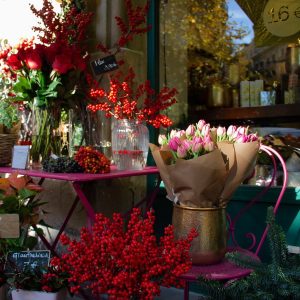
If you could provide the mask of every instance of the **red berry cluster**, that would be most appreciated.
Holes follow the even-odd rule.
[[[98,110],[106,112],[106,117],[114,117],[117,119],[133,119],[150,124],[157,128],[161,126],[167,127],[172,125],[172,121],[165,115],[160,113],[161,110],[165,110],[171,106],[176,102],[175,96],[177,93],[176,89],[164,88],[156,95],[154,90],[151,87],[149,81],[139,85],[135,91],[133,88],[135,75],[133,69],[130,69],[128,74],[122,81],[120,78],[122,74],[121,72],[116,73],[110,82],[110,89],[108,93],[103,89],[91,89],[90,94],[91,98],[97,99],[96,103],[88,105],[88,109],[95,113]],[[143,105],[138,105],[143,101]]]
[[[86,39],[86,32],[89,24],[93,15],[94,14],[78,10],[74,4],[68,4],[64,1],[62,1],[62,13],[57,15],[52,4],[50,0],[43,0],[43,7],[39,10],[32,5],[30,7],[32,11],[41,21],[42,26],[38,27],[37,26],[33,27],[33,30],[39,33],[39,38],[42,43],[46,44],[66,42],[67,41],[71,44],[75,43],[79,43]]]
[[[151,299],[160,294],[160,285],[182,287],[182,283],[177,277],[188,271],[191,266],[189,251],[192,241],[197,235],[196,230],[192,230],[185,239],[175,240],[172,226],[166,227],[164,235],[158,243],[154,234],[154,223],[155,219],[153,211],[148,212],[146,219],[142,217],[140,209],[134,208],[127,224],[120,214],[116,214],[110,219],[101,214],[96,214],[96,220],[91,231],[85,228],[81,230],[80,240],[70,240],[65,234],[61,238],[62,244],[68,247],[66,252],[57,263],[64,270],[70,275],[69,280],[71,291],[75,293],[82,289],[90,289],[95,296],[102,294],[108,294],[110,299]]]
[[[84,170],[85,173],[94,173],[92,174],[101,173],[109,173],[110,171],[110,160],[102,153],[96,150],[89,146],[85,147],[80,147],[74,158],[77,162]]]

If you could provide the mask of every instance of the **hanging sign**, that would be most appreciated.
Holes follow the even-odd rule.
[[[96,76],[101,74],[115,70],[119,67],[118,66],[116,59],[114,55],[110,55],[110,56],[99,58],[94,59],[90,61],[90,64],[93,72]]]
[[[263,16],[264,25],[270,33],[276,36],[283,37],[287,37],[296,34],[300,29],[300,0],[280,0],[282,1],[274,0],[269,0],[264,9]]]

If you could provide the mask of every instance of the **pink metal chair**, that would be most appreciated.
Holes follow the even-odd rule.
[[[232,219],[228,214],[228,221],[229,225],[228,229],[228,233],[234,245],[234,246],[227,249],[228,252],[237,251],[241,252],[259,261],[259,253],[267,236],[268,230],[268,225],[264,230],[259,242],[253,233],[247,233],[246,237],[251,239],[252,243],[246,250],[240,247],[235,237],[235,226],[238,219],[264,195],[265,195],[272,185],[276,177],[277,171],[277,164],[274,156],[276,156],[282,165],[283,171],[283,182],[281,190],[279,194],[273,210],[275,215],[285,192],[288,176],[286,166],[284,161],[278,152],[267,146],[261,145],[260,149],[270,155],[272,160],[274,169],[273,170],[272,178],[269,184],[254,198]],[[199,276],[205,277],[206,279],[220,281],[225,283],[230,280],[237,280],[250,274],[253,270],[239,267],[225,259],[219,263],[211,265],[193,265],[191,269],[185,274],[180,277],[185,281],[184,296],[184,300],[189,300],[189,290],[190,282],[196,282]]]

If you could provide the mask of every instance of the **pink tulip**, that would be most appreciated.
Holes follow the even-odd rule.
[[[258,137],[256,133],[254,134],[249,134],[248,137],[248,141],[251,142],[259,140],[258,139]]]
[[[204,150],[207,152],[210,152],[214,150],[215,148],[215,143],[214,145],[213,141],[207,141],[209,142],[205,142],[203,148],[204,146]]]
[[[177,156],[180,158],[185,158],[187,155],[188,150],[184,145],[183,143],[182,145],[180,145],[177,149]]]
[[[226,128],[224,127],[219,126],[217,129],[217,134],[218,140],[223,140],[225,138],[226,134]]]
[[[196,126],[198,127],[196,128],[200,131],[202,131],[203,126],[206,124],[205,120],[199,120]]]
[[[168,145],[171,150],[176,151],[177,151],[178,146],[182,143],[181,142],[180,139],[176,136],[175,136],[169,140]]]
[[[247,135],[248,133],[248,127],[239,126],[237,129],[238,133],[242,135]]]
[[[208,135],[209,135],[210,131],[210,124],[205,124],[202,129],[201,132],[202,136],[204,136],[204,137]]]
[[[245,143],[249,140],[248,139],[247,135],[240,134],[240,136],[239,134],[235,141],[237,143]]]
[[[177,131],[175,130],[171,130],[170,134],[170,138],[174,138],[173,137],[177,136]]]
[[[237,128],[235,127],[237,126],[231,125],[230,125],[227,130],[227,136],[231,137],[233,135]]]
[[[185,133],[187,137],[191,137],[194,136],[196,129],[197,128],[193,125],[189,125],[185,132]]]
[[[194,141],[193,141],[192,145],[191,150],[193,153],[198,154],[203,148],[202,142]]]
[[[166,145],[168,142],[166,135],[162,134],[160,134],[158,138],[158,141],[159,145]]]

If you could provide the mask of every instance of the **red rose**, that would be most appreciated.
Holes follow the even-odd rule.
[[[36,70],[37,70],[41,69],[42,63],[41,57],[40,56],[37,50],[32,50],[28,52],[27,52],[25,57],[24,60],[29,69]]]
[[[7,64],[14,70],[18,70],[22,68],[22,64],[17,54],[12,54],[8,57],[7,62]]]
[[[73,68],[73,64],[72,64],[70,56],[69,56],[65,54],[61,54],[56,56],[52,65],[53,70],[57,71],[58,73],[63,74],[67,72],[71,69]]]

